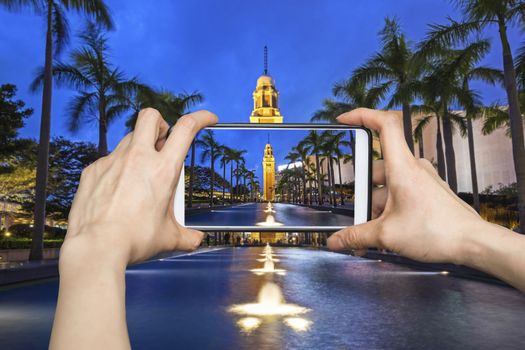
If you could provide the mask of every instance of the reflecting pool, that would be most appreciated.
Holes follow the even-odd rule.
[[[132,267],[127,271],[127,316],[132,345],[136,349],[164,349],[169,348],[192,349],[414,349],[524,349],[525,296],[510,288],[457,278],[437,272],[421,272],[389,263],[352,257],[323,251],[297,248],[273,248],[275,269],[283,269],[287,274],[268,273],[256,274],[251,270],[264,268],[264,261],[260,261],[265,248],[230,248],[154,261]],[[5,349],[41,349],[47,347],[58,289],[58,280],[44,281],[0,288],[0,348]]]

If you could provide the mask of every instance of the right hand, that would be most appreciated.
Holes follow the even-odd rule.
[[[463,260],[461,247],[467,236],[473,233],[472,228],[485,223],[473,209],[454,194],[449,187],[439,176],[430,162],[424,159],[416,159],[411,153],[405,141],[402,126],[398,117],[388,112],[360,108],[338,116],[338,122],[353,125],[362,125],[379,132],[383,152],[384,160],[374,162],[373,171],[373,183],[382,187],[373,189],[372,202],[372,220],[363,224],[348,227],[332,235],[328,240],[328,247],[333,250],[363,250],[371,247],[389,250],[412,259],[428,262],[450,262],[461,264]]]

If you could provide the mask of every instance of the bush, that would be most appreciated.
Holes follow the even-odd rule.
[[[11,232],[12,237],[21,238],[31,238],[33,233],[33,229],[30,225],[26,224],[13,224],[9,229],[10,234]],[[45,225],[44,238],[51,239],[64,239],[67,230],[60,228],[56,227],[52,227]]]
[[[0,240],[0,249],[30,249],[31,245],[31,239],[25,238],[2,237]],[[63,239],[44,239],[44,248],[60,248],[63,242]]]

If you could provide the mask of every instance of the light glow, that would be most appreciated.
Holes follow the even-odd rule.
[[[288,318],[284,319],[284,323],[295,331],[302,332],[309,330],[310,326],[311,326],[312,322],[306,319],[298,317],[290,317],[292,318]]]

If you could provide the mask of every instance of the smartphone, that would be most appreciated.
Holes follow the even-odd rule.
[[[248,232],[333,231],[369,220],[371,211],[371,174],[372,138],[369,129],[343,125],[315,124],[218,124],[199,132],[188,153],[175,196],[175,215],[180,224],[203,231],[239,231]]]

